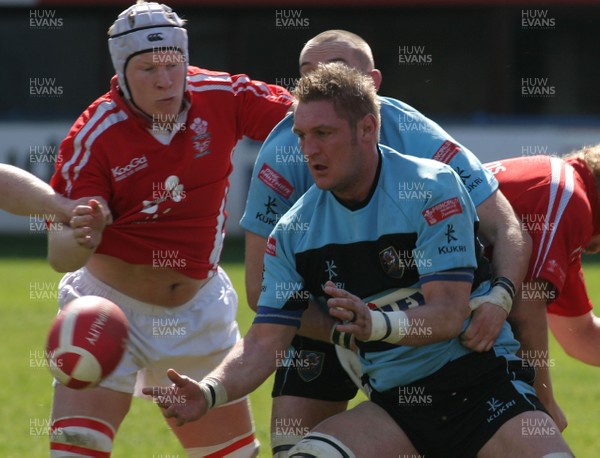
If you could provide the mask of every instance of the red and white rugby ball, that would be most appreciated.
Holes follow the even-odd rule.
[[[128,341],[128,321],[122,310],[114,303],[104,298],[96,296],[83,296],[68,303],[58,314],[51,325],[46,344],[46,356],[51,373],[61,384],[74,389],[81,389],[94,387],[113,371],[122,359]]]

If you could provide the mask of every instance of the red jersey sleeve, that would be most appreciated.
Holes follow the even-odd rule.
[[[109,201],[111,186],[111,179],[107,172],[111,169],[102,160],[102,156],[94,155],[90,145],[90,135],[93,131],[87,127],[93,122],[90,118],[90,108],[82,114],[74,124],[60,146],[55,173],[49,182],[55,191],[72,199],[77,199],[83,197],[100,196]]]
[[[557,300],[549,304],[547,311],[550,313],[562,316],[573,317],[584,315],[593,309],[593,305],[587,293],[583,271],[581,267],[581,261],[578,259],[569,266],[565,282]]]
[[[244,135],[254,140],[263,141],[274,127],[284,116],[293,102],[293,96],[284,88],[279,86],[250,79],[246,74],[232,75],[232,87],[238,103],[238,124],[241,128],[240,136]]]

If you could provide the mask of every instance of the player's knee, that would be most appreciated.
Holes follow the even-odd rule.
[[[340,441],[331,435],[314,432],[308,434],[289,451],[289,458],[318,458],[322,457],[335,458],[355,458],[355,454]]]
[[[249,434],[237,437],[224,443],[210,446],[202,447],[186,448],[187,455],[191,458],[198,458],[210,456],[218,457],[227,456],[227,458],[254,458],[258,456],[260,446],[260,442],[255,437],[253,432]]]
[[[50,433],[50,440],[51,458],[74,457],[109,457],[111,452],[115,433],[114,428],[108,423],[102,420],[89,417],[63,417],[53,421]]]
[[[305,436],[301,435],[294,435],[288,434],[284,435],[273,433],[271,436],[271,442],[272,454],[273,458],[287,458],[290,450],[293,447]]]

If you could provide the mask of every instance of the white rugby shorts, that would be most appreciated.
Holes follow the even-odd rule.
[[[236,318],[238,297],[225,271],[221,269],[199,290],[193,299],[180,306],[169,308],[141,302],[123,294],[97,279],[85,268],[65,275],[59,285],[59,307],[63,306],[78,296],[93,295],[104,297],[118,305],[124,312],[129,322],[129,342],[122,360],[113,373],[103,380],[99,386],[117,391],[134,394],[140,397],[146,397],[140,392],[143,386],[171,386],[171,382],[165,374],[169,367],[196,380],[200,380],[218,365],[240,337]]]

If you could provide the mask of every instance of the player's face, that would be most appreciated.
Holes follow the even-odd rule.
[[[355,132],[352,132],[348,121],[338,116],[334,109],[332,101],[313,101],[306,103],[299,103],[296,109],[294,117],[294,131],[298,137],[300,145],[315,183],[321,189],[330,190],[341,200],[348,203],[362,202],[368,195],[372,182],[372,177],[364,175],[364,166],[367,155],[363,150]],[[358,123],[357,129],[360,129],[362,121]]]
[[[350,67],[355,68],[364,73],[368,73],[369,69],[357,58],[354,50],[345,42],[330,42],[317,45],[313,45],[309,42],[302,51],[300,57],[300,71],[301,75],[305,75],[316,69],[319,63],[337,62],[341,62]]]
[[[130,92],[134,102],[142,111],[151,116],[162,116],[161,121],[170,122],[165,117],[176,117],[182,109],[183,90],[185,79],[185,64],[183,56],[178,51],[157,51],[140,54],[130,59],[126,69],[126,77]]]

